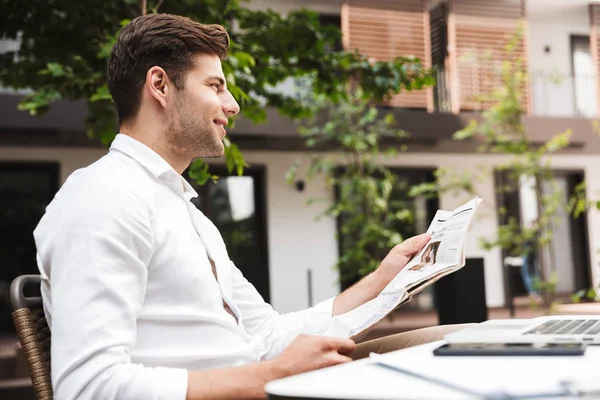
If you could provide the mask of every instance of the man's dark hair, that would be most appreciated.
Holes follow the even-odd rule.
[[[193,66],[193,56],[199,54],[217,55],[221,60],[226,56],[229,46],[229,37],[225,29],[219,25],[208,25],[195,22],[186,17],[166,14],[150,14],[136,18],[121,29],[108,62],[108,87],[116,106],[121,124],[135,117],[139,109],[141,100],[141,89],[146,78],[147,71],[154,66],[160,66],[165,70],[177,89],[183,89],[185,74]]]

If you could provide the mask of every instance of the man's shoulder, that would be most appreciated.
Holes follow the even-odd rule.
[[[92,164],[84,168],[77,170],[70,175],[65,182],[61,190],[70,191],[74,192],[80,195],[87,193],[97,194],[106,191],[125,191],[138,194],[145,197],[151,189],[153,177],[142,167],[134,160],[122,154],[111,152]]]
[[[138,164],[126,156],[110,153],[94,163],[84,168],[75,171],[68,177],[46,210],[46,216],[52,215],[67,219],[69,215],[75,218],[82,218],[93,214],[119,212],[130,206],[146,209],[150,207],[148,200],[153,198],[152,193],[154,187],[151,176]]]

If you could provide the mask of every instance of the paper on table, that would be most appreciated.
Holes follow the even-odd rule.
[[[484,356],[470,357],[436,357],[431,354],[426,356],[421,352],[410,349],[397,353],[381,354],[372,354],[371,358],[377,363],[392,368],[409,375],[473,395],[488,398],[512,398],[548,396],[562,396],[570,394],[563,382],[570,381],[575,382],[588,381],[597,375],[597,366],[592,359],[584,356],[570,357],[488,357]]]

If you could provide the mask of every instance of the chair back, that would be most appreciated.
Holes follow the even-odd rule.
[[[40,286],[42,278],[38,275],[23,275],[18,277],[12,282],[10,290],[10,298],[13,311],[12,316],[25,358],[36,395],[37,400],[53,400],[53,395],[50,371],[50,331],[45,318],[41,297],[26,297],[24,291],[25,285],[35,285]]]

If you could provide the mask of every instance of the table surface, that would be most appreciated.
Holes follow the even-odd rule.
[[[536,356],[532,357],[516,356],[511,357],[507,356],[496,357],[486,356],[464,357],[433,356],[432,351],[445,342],[440,341],[393,352],[383,355],[419,372],[420,375],[436,376],[448,382],[458,383],[461,388],[466,387],[479,392],[491,390],[533,390],[540,387],[547,391],[551,387],[557,386],[560,379],[589,379],[596,376],[600,377],[600,346],[589,346],[583,356]],[[351,400],[374,399],[462,399],[481,398],[481,396],[470,394],[418,377],[407,374],[378,364],[372,358],[357,361],[277,380],[267,384],[266,389],[270,399],[346,399]],[[568,398],[561,395],[560,399]]]

